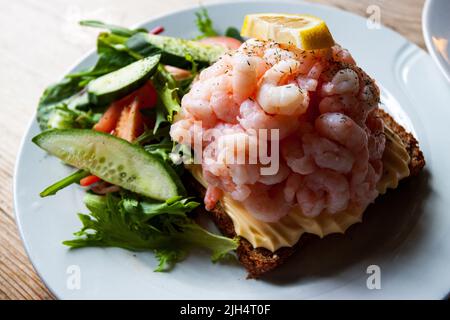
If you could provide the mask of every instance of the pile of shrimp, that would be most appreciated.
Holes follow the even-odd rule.
[[[211,210],[225,193],[243,204],[257,219],[268,222],[275,222],[287,214],[293,206],[299,206],[304,215],[312,217],[321,214],[333,214],[343,211],[350,206],[364,208],[378,196],[376,185],[381,176],[383,168],[381,159],[384,151],[385,141],[383,122],[375,115],[379,102],[379,90],[373,80],[357,67],[349,52],[337,45],[330,49],[307,51],[273,42],[250,39],[237,49],[224,55],[214,64],[202,71],[190,91],[182,100],[182,111],[177,122],[170,127],[173,140],[193,147],[194,137],[186,139],[185,131],[202,133],[202,164],[203,176],[208,184],[205,200],[206,208]],[[267,144],[279,143],[279,170],[273,175],[263,175],[261,169],[265,166],[260,161],[231,163],[224,161],[223,153],[228,141],[238,141],[237,147],[249,156],[250,145],[262,143],[254,134],[259,129],[279,129],[278,136],[266,135]],[[204,134],[212,129],[216,132],[213,136]]]

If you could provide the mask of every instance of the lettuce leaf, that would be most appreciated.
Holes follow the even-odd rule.
[[[81,98],[83,93],[80,84],[81,79],[71,79],[65,78],[58,83],[52,85],[47,88],[42,95],[39,102],[37,112],[37,120],[41,130],[54,129],[77,128],[90,128],[96,123],[101,116],[101,111],[87,103],[80,103]]]
[[[169,270],[186,256],[192,247],[198,247],[210,250],[212,261],[215,262],[225,257],[238,246],[238,240],[212,234],[197,224],[185,214],[200,205],[188,198],[176,197],[163,202],[158,202],[147,199],[141,199],[138,195],[122,194],[121,196],[110,194],[103,196],[87,194],[85,198],[85,203],[90,212],[89,214],[78,214],[83,226],[81,230],[75,233],[76,239],[64,241],[64,244],[73,248],[92,247],[118,247],[134,251],[153,251],[159,263],[155,271],[162,271]]]
[[[242,42],[244,42],[245,41],[240,34],[240,32],[237,28],[233,27],[228,27],[225,32],[225,36],[233,38]]]
[[[214,30],[212,20],[211,20],[207,11],[206,8],[202,8],[197,12],[195,13],[196,17],[195,24],[196,22],[197,27],[201,34],[201,35],[196,38],[199,39],[207,37],[217,36],[218,34],[219,33]]]
[[[180,98],[178,93],[179,89],[175,80],[171,74],[160,64],[156,73],[152,78],[153,84],[158,93],[159,99],[166,115],[167,121],[171,123],[173,119],[174,114],[181,111]],[[161,123],[160,121],[154,128],[158,128]]]
[[[96,64],[88,70],[70,74],[65,77],[70,78],[83,78],[87,80],[92,77],[92,79],[117,70],[139,59],[141,57],[136,55],[136,54],[132,52],[124,45],[128,38],[126,37],[104,32],[99,34],[97,40],[97,52],[98,58]]]
[[[133,62],[139,58],[124,45],[127,37],[111,33],[102,33],[98,36],[97,43],[97,47],[98,59],[95,65],[87,70],[69,74],[64,77],[61,81],[48,87],[41,96],[38,107],[37,118],[41,130],[71,128],[91,128],[99,119],[104,110],[89,103],[84,87],[92,80],[105,74],[112,72]]]
[[[129,37],[138,32],[147,32],[149,31],[143,28],[135,29],[130,29],[123,27],[111,24],[108,24],[101,21],[95,20],[83,20],[78,23],[82,26],[85,26],[95,28],[99,28],[108,30],[113,34],[115,34],[121,36],[125,36]]]

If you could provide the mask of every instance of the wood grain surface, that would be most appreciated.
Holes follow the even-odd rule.
[[[119,1],[97,0],[48,0],[44,1],[32,0],[3,0],[0,11],[0,88],[0,246],[0,299],[50,299],[54,298],[36,274],[25,252],[19,236],[14,217],[12,187],[14,166],[21,139],[33,115],[39,97],[45,86],[59,79],[75,61],[93,47],[96,31],[83,29],[77,25],[77,21],[84,19],[100,19],[114,23],[129,26],[148,18],[199,3],[199,0],[135,0]],[[328,4],[367,17],[367,7],[376,4],[381,10],[381,23],[397,31],[423,48],[424,44],[421,28],[421,13],[424,0],[399,0],[395,1],[381,0],[319,0],[314,2]],[[201,0],[205,5],[211,1]]]

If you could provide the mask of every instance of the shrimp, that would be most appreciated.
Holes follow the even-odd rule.
[[[288,214],[291,208],[291,205],[285,201],[282,185],[267,186],[260,184],[254,184],[251,189],[251,196],[244,200],[243,203],[244,207],[258,220],[266,222],[276,222],[284,216]]]
[[[209,211],[213,209],[216,205],[223,195],[222,190],[219,188],[211,185],[207,187],[206,192],[204,199],[205,205],[205,209]]]
[[[299,174],[295,173],[291,173],[286,180],[285,186],[284,189],[284,196],[286,201],[290,203],[293,203],[296,198],[296,193],[303,183],[303,176]]]
[[[187,94],[182,98],[182,106],[192,115],[198,120],[202,121],[202,122],[205,127],[212,127],[216,124],[218,120],[208,100],[198,99],[193,98],[191,95]]]
[[[204,131],[202,127],[200,122],[196,122],[193,118],[186,118],[178,121],[173,124],[170,128],[170,135],[173,140],[181,144],[192,146],[198,141],[203,143],[203,137]]]
[[[325,65],[322,61],[318,61],[312,66],[307,75],[309,77],[307,78],[318,80],[321,74],[325,67]]]
[[[232,63],[230,54],[225,54],[220,57],[219,60],[207,68],[202,71],[199,76],[199,81],[204,81],[215,77],[221,75],[225,74],[231,71],[232,67]]]
[[[373,109],[377,106],[380,101],[380,91],[378,87],[374,82],[374,81],[367,76],[368,79],[363,79],[364,83],[366,83],[361,91],[361,92],[359,96],[360,100],[364,101],[365,103],[365,108],[367,109],[367,113]]]
[[[383,172],[383,161],[380,159],[376,160],[371,160],[370,163],[374,171],[374,175],[375,179],[374,180],[374,184],[378,183],[378,182],[382,176]]]
[[[297,82],[300,88],[304,90],[311,91],[315,91],[318,85],[318,80],[324,68],[325,67],[323,62],[320,61],[315,63],[306,75],[299,75],[296,79]]]
[[[313,173],[317,168],[316,164],[315,164],[313,159],[303,151],[303,146],[300,137],[294,136],[284,140],[281,144],[281,153],[286,162],[289,167],[293,172],[305,175]]]
[[[248,56],[254,56],[263,57],[267,46],[265,41],[258,40],[253,38],[251,38],[242,44],[238,50],[238,52],[240,52]]]
[[[289,176],[290,172],[289,168],[284,162],[280,162],[278,170],[276,174],[272,175],[260,175],[258,180],[257,181],[265,185],[272,185],[280,183],[286,179]]]
[[[355,155],[356,160],[352,169],[351,173],[351,177],[350,181],[352,186],[355,186],[361,184],[367,176],[369,160],[369,153],[367,148],[363,148],[362,150]]]
[[[315,79],[310,78],[307,76],[301,75],[296,78],[296,80],[298,85],[302,90],[311,91],[311,92],[315,91],[318,85],[318,81]]]
[[[298,69],[298,73],[306,75],[310,72],[317,63],[322,64],[326,55],[326,50],[304,50],[300,49],[294,45],[284,44],[280,44],[273,42],[269,41],[266,45],[266,50],[264,53],[263,57],[266,62],[272,66],[284,60],[292,59],[300,62],[300,65]]]
[[[296,195],[297,202],[302,211],[305,216],[313,217],[317,216],[326,208],[326,204],[325,199],[321,194],[307,188],[300,188]]]
[[[247,134],[240,126],[235,126],[225,125],[220,129],[216,129],[215,136],[211,137],[211,141],[203,152],[203,168],[208,171],[213,175],[219,177],[225,177],[231,181],[226,182],[236,185],[253,184],[259,179],[259,167],[255,164],[247,164],[251,147],[257,151],[257,140],[256,136]],[[208,135],[212,134],[208,131]]]
[[[258,165],[254,164],[238,164],[234,165],[228,165],[229,171],[230,176],[233,182],[238,185],[249,184],[253,184],[260,180],[261,180],[260,169]]]
[[[217,160],[229,164],[242,164],[247,163],[251,161],[250,157],[257,154],[258,146],[258,138],[256,135],[250,134],[242,130],[226,133],[218,137],[217,142]]]
[[[238,52],[234,55],[232,59],[233,67],[232,84],[233,92],[233,97],[236,103],[238,104],[242,103],[245,99],[249,98],[257,89],[257,84],[259,79],[265,71],[265,65],[262,59],[258,57],[246,55]]]
[[[211,97],[214,88],[214,84],[215,78],[212,78],[205,81],[199,81],[194,83],[192,88],[188,94],[184,95],[181,101],[182,108],[183,108],[190,114],[195,118],[202,121],[205,127],[213,127],[218,121],[216,116],[210,105],[209,101]]]
[[[333,214],[343,210],[348,206],[350,195],[349,184],[345,176],[328,169],[321,169],[305,177],[303,185],[299,189],[296,194],[297,201],[304,214],[307,216],[316,216],[326,209],[329,213]]]
[[[362,149],[367,147],[367,135],[365,131],[353,121],[353,119],[341,113],[324,113],[315,120],[315,127],[318,133],[322,136],[338,143],[344,146],[354,153],[358,153]]]
[[[360,183],[356,183],[352,180],[351,187],[351,196],[352,200],[357,206],[361,207],[365,207],[370,203],[374,201],[378,194],[376,187],[377,182],[381,176],[382,170],[382,162],[379,160],[375,162],[368,163],[365,177]]]
[[[310,156],[318,167],[323,168],[331,169],[339,173],[349,173],[353,166],[355,159],[351,152],[345,148],[327,139],[314,134],[305,134],[302,139],[303,144],[303,148],[306,154]]]
[[[213,93],[211,97],[210,104],[211,108],[215,115],[219,120],[234,124],[238,122],[239,110],[239,106],[235,102],[232,96],[225,92],[218,91]]]
[[[246,129],[253,129],[257,130],[262,129],[270,130],[275,129],[279,129],[279,139],[283,139],[298,129],[300,123],[289,116],[281,115],[271,115],[266,113],[257,102],[249,99],[247,99],[240,105],[238,121],[241,126]],[[268,133],[268,139],[272,140],[272,135]]]
[[[213,141],[203,150],[203,162],[202,164],[203,176],[206,182],[211,185],[217,187],[226,192],[230,193],[231,197],[236,200],[242,201],[250,195],[250,190],[246,183],[254,182],[255,177],[252,175],[253,171],[251,173],[244,175],[244,170],[245,165],[234,165],[226,163],[223,158],[220,159],[217,141]]]
[[[263,59],[268,63],[273,66],[283,60],[292,59],[296,59],[298,58],[296,54],[294,52],[282,49],[277,44],[273,43],[271,44],[273,45],[269,45],[267,50],[264,52]]]
[[[356,97],[352,95],[348,95],[330,96],[326,97],[321,100],[319,104],[319,110],[321,114],[325,113],[334,112],[338,112],[343,113],[347,115],[352,114],[354,109],[358,109],[358,101]]]
[[[222,75],[215,78],[214,87],[210,99],[210,106],[212,110],[218,119],[226,122],[227,123],[237,123],[237,117],[239,114],[239,106],[234,101],[232,93],[231,76],[227,75]]]
[[[294,79],[300,67],[300,62],[293,59],[287,59],[279,62],[267,71],[262,78],[260,87],[257,92],[256,99],[264,111],[270,114],[295,115],[302,115],[306,110],[309,103],[309,97],[306,91],[301,90],[296,83],[290,82],[289,81]]]
[[[322,96],[327,96],[339,94],[356,94],[359,90],[359,78],[358,73],[348,67],[337,72],[334,76],[331,81],[323,84],[321,92]]]
[[[225,194],[238,201],[257,219],[269,222],[277,221],[288,213],[293,206],[298,206],[306,216],[337,213],[351,206],[366,207],[378,194],[376,186],[383,172],[382,156],[384,152],[385,140],[383,123],[376,115],[379,99],[379,90],[374,81],[355,65],[349,53],[338,46],[325,50],[304,51],[289,45],[278,44],[274,42],[250,39],[234,51],[229,51],[210,67],[202,71],[182,101],[182,109],[171,128],[170,135],[177,142],[191,146],[201,137],[203,150],[194,150],[196,156],[201,154],[203,176],[208,185],[204,203],[208,210],[212,210],[219,199]],[[270,155],[278,152],[278,141],[281,155],[273,154],[279,161],[279,170],[271,176],[262,175],[265,160],[258,158],[259,153],[270,145]],[[266,135],[256,134],[258,129],[279,130]]]
[[[372,160],[378,160],[382,158],[385,149],[386,137],[384,133],[384,124],[382,119],[378,117],[375,112],[371,112],[368,117],[366,122],[367,128],[369,132],[368,137],[369,159]]]
[[[378,106],[380,98],[380,93],[379,89],[373,80],[363,71],[359,68],[353,65],[347,65],[340,63],[334,63],[323,78],[324,83],[321,94],[326,96],[320,102],[319,107],[320,113],[333,112],[341,112],[353,118],[359,125],[363,126],[369,113]],[[339,94],[338,92],[346,91],[348,88],[348,92]],[[348,81],[344,79],[351,75]],[[356,74],[358,79],[352,77]],[[342,79],[344,80],[338,83]],[[340,80],[336,78],[341,78]]]
[[[358,125],[363,126],[366,120],[367,116],[367,109],[363,107],[364,103],[359,100],[353,95],[345,94],[347,95],[339,95],[326,97],[321,100],[319,104],[319,110],[321,114],[328,113],[336,113],[334,112],[342,113],[352,118]]]
[[[345,49],[338,45],[336,45],[331,48],[333,60],[339,62],[347,63],[352,65],[356,65],[356,63],[352,56],[351,55],[348,50]]]
[[[207,183],[224,191],[225,192],[229,193],[232,198],[238,201],[243,201],[248,198],[251,192],[250,188],[246,185],[238,185],[234,184],[230,176],[229,175],[217,176],[213,174],[209,171],[207,167],[203,166],[203,177]]]

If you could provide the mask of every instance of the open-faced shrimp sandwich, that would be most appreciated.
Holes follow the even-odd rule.
[[[324,22],[317,18],[303,15],[255,14],[246,17],[241,34],[249,38],[238,47],[224,54],[213,64],[202,71],[182,100],[182,110],[169,132],[173,140],[193,149],[196,161],[189,168],[203,196],[206,210],[210,212],[219,228],[227,237],[240,236],[238,256],[252,277],[257,277],[281,264],[293,252],[303,233],[310,233],[323,237],[332,233],[344,233],[349,226],[361,221],[366,208],[389,189],[397,188],[400,180],[418,173],[424,165],[424,160],[415,138],[380,108],[380,91],[375,81],[360,68],[347,50],[335,43]]]
[[[200,36],[194,39],[185,39],[158,34],[165,30],[162,26],[149,30],[140,28],[133,30],[96,21],[81,21],[82,25],[107,29],[98,36],[98,62],[90,69],[72,73],[46,89],[39,100],[37,119],[42,131],[32,139],[36,145],[77,170],[44,189],[39,196],[48,197],[75,183],[86,189],[84,201],[89,214],[80,214],[81,230],[63,244],[72,248],[95,247],[117,247],[135,251],[152,251],[159,262],[156,271],[169,271],[195,247],[210,251],[212,262],[219,261],[235,251],[251,277],[258,277],[278,266],[312,235],[322,237],[334,233],[343,233],[352,225],[361,221],[366,208],[388,190],[397,188],[400,180],[418,174],[425,163],[416,139],[380,107],[380,91],[375,81],[361,69],[348,51],[336,43],[324,21],[310,15],[254,14],[246,16],[241,32],[231,26],[223,36],[215,30],[206,10],[196,13]],[[223,234],[212,233],[194,219],[199,208],[200,214],[209,213]]]

